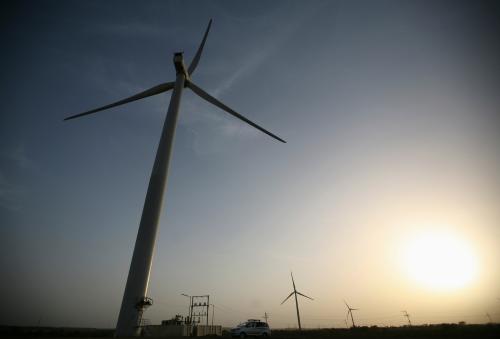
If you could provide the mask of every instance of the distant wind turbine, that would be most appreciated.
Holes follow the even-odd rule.
[[[493,322],[490,314],[488,313],[485,314],[489,321],[489,323],[492,323]]]
[[[140,323],[144,309],[152,304],[152,300],[146,296],[147,292],[151,267],[164,193],[167,184],[168,172],[182,92],[184,88],[188,88],[205,100],[277,140],[284,143],[286,142],[277,136],[241,115],[210,95],[194,83],[191,77],[199,62],[210,28],[212,20],[210,20],[200,45],[188,68],[184,67],[183,52],[174,53],[173,61],[176,71],[176,81],[163,83],[124,99],[101,107],[68,117],[63,120],[70,120],[165,92],[173,90],[170,101],[149,183],[126,285],[118,319],[115,336],[138,336],[140,332]]]
[[[404,317],[406,317],[408,321],[409,326],[412,326],[410,319],[410,315],[408,314],[406,310],[405,310],[403,311],[402,312]]]
[[[360,309],[352,308],[350,307],[344,299],[344,302],[345,304],[348,309],[346,316],[347,319],[349,316],[350,315],[352,323],[352,326],[353,328],[356,327],[355,324],[353,317],[353,315],[352,311],[355,311]]]
[[[314,299],[303,294],[297,291],[296,288],[293,277],[293,273],[291,271],[291,277],[293,286],[293,290],[289,295],[281,304],[281,305],[285,303],[292,295],[295,295],[295,299],[297,316],[299,330],[301,330],[301,326],[300,315],[299,311],[298,300],[297,295],[300,295],[311,300],[315,300]]]

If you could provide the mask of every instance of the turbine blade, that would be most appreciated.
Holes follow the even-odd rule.
[[[294,293],[295,292],[291,292],[289,296],[279,305],[281,305],[287,301]]]
[[[314,299],[303,294],[299,292],[296,293],[311,300],[315,300]]]
[[[293,274],[291,271],[291,277],[294,290],[295,291],[296,291],[296,287],[294,281]]]
[[[138,100],[164,92],[174,88],[175,82],[169,82],[158,85],[129,97],[111,104],[104,106],[88,111],[71,116],[64,119],[65,121],[94,113],[114,107]]]
[[[350,308],[346,301],[344,299],[344,302],[348,309],[350,309]]]
[[[208,24],[208,25],[201,43],[194,57],[189,66],[188,70],[189,76],[193,73],[197,66],[201,56],[207,37],[212,23],[212,19],[211,18]]]
[[[199,87],[195,85],[192,81],[187,81],[186,83],[189,88],[198,95],[202,98],[227,112],[243,121],[259,130],[268,135],[286,144],[286,141],[282,139],[270,132],[251,121],[245,117],[236,112],[224,104],[207,93]]]

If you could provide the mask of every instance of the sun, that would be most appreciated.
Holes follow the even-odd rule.
[[[404,249],[405,255],[404,266],[409,276],[415,281],[427,288],[435,290],[446,291],[456,290],[470,285],[476,277],[478,268],[475,254],[469,243],[455,234],[444,231],[427,231],[415,235],[409,240]]]

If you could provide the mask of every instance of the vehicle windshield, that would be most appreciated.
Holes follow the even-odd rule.
[[[247,321],[248,322],[243,322],[237,325],[237,327],[269,327],[267,323],[263,322]]]

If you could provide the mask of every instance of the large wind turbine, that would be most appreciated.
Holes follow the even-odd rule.
[[[176,82],[166,82],[114,103],[75,115],[69,117],[63,120],[68,120],[80,117],[168,91],[173,90],[155,159],[146,196],[128,276],[117,324],[115,336],[136,336],[140,334],[140,323],[143,311],[148,306],[152,304],[152,300],[146,297],[159,220],[168,173],[180,102],[183,89],[187,87],[202,98],[275,139],[285,143],[285,141],[231,109],[196,85],[191,78],[199,62],[212,21],[210,20],[200,45],[188,68],[184,67],[183,52],[174,53],[173,61],[176,71]]]
[[[348,309],[348,311],[346,315],[346,318],[350,317],[348,316],[350,315],[352,323],[353,328],[356,327],[354,321],[352,311],[358,310],[360,309],[352,308],[350,307],[344,299],[344,302],[346,306]]]
[[[293,286],[293,290],[286,298],[281,304],[281,305],[285,303],[292,295],[295,295],[295,299],[297,316],[299,330],[301,330],[301,325],[299,309],[297,295],[300,295],[304,297],[309,299],[314,300],[314,299],[307,296],[297,291],[296,288],[294,281],[292,271],[291,273],[291,277]]]

